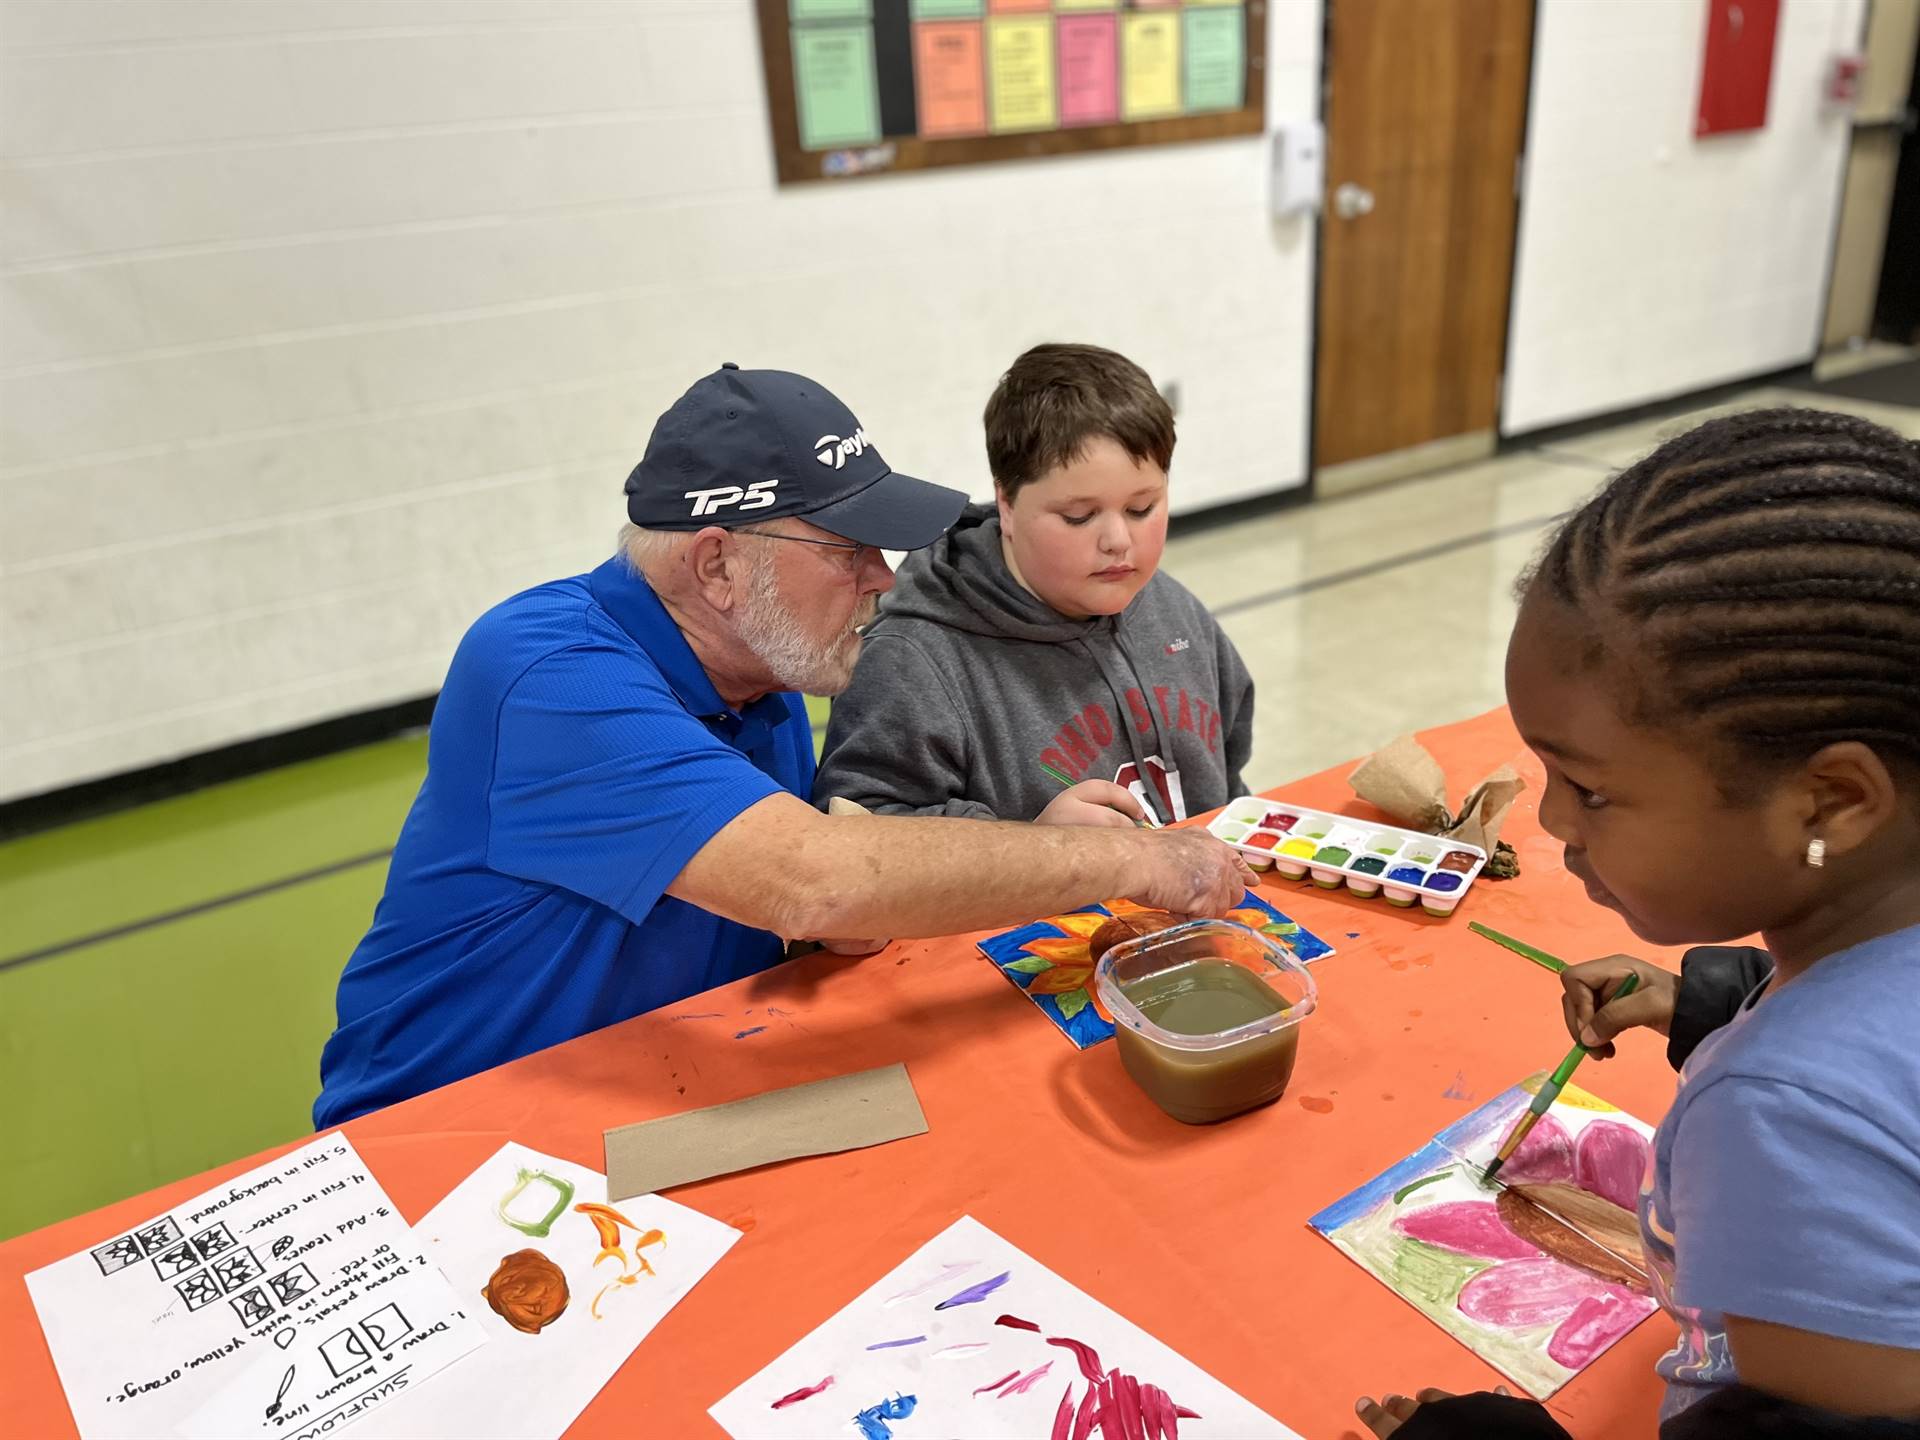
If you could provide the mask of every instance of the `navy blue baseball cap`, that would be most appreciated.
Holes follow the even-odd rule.
[[[694,383],[657,422],[644,454],[624,484],[630,521],[646,529],[690,531],[714,525],[730,528],[788,515],[858,543],[891,550],[914,550],[930,545],[950,528],[967,502],[965,493],[892,471],[850,410],[826,388],[803,376],[777,370],[743,370],[731,363]]]

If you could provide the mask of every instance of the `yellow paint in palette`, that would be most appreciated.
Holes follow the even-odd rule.
[[[1319,850],[1318,840],[1309,838],[1296,838],[1287,841],[1276,851],[1276,871],[1286,878],[1299,878],[1307,873],[1308,866],[1306,862]]]

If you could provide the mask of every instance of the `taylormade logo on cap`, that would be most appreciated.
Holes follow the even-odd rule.
[[[816,460],[837,470],[842,468],[848,455],[857,456],[863,454],[870,443],[863,427],[855,430],[853,434],[845,439],[833,434],[822,435],[815,443]]]

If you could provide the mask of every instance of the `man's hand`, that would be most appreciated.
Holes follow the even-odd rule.
[[[1236,851],[1202,829],[1165,830],[1140,836],[1146,882],[1129,898],[1146,907],[1195,916],[1221,916],[1239,905],[1246,891],[1257,879]]]
[[[1137,797],[1123,787],[1108,781],[1086,780],[1067,788],[1052,800],[1035,819],[1035,824],[1128,827],[1146,818],[1144,809]]]
[[[864,940],[821,940],[819,943],[824,950],[837,955],[852,957],[864,957],[877,953],[891,943],[889,940],[873,939]]]
[[[1628,956],[1617,955],[1569,967],[1561,973],[1564,1015],[1570,1035],[1589,1050],[1593,1058],[1603,1060],[1614,1056],[1613,1038],[1626,1029],[1642,1025],[1666,1036],[1674,1014],[1680,978],[1665,969]],[[1629,995],[1616,1001],[1611,998],[1629,974],[1639,974],[1639,986]]]

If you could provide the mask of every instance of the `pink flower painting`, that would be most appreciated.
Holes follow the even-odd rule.
[[[1538,1078],[1504,1094],[1440,1134],[1434,1141],[1312,1219],[1313,1227],[1483,1358],[1538,1397],[1546,1398],[1656,1309],[1647,1281],[1634,1208],[1650,1156],[1649,1127],[1572,1087],[1541,1119],[1491,1188],[1480,1179],[1485,1161],[1527,1104]]]

